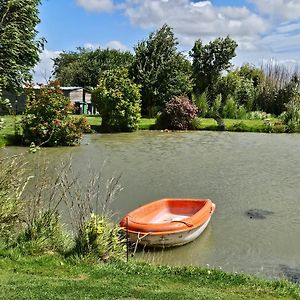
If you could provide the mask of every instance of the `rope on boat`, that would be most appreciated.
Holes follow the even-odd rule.
[[[142,233],[138,232],[137,242],[136,240],[133,254],[134,256],[137,250],[138,244],[138,243],[144,238],[151,234],[151,232],[149,232],[140,237],[140,234]]]

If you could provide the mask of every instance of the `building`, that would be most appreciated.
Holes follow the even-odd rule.
[[[95,110],[91,102],[91,93],[81,87],[60,87],[66,97],[68,97],[75,107],[75,114],[95,114]],[[17,114],[21,114],[25,111],[25,107],[27,96],[26,89],[22,94],[18,95],[14,94],[4,91],[2,97],[10,100],[13,110]],[[34,86],[33,89],[37,92],[42,87],[38,86]],[[6,113],[4,112],[0,109],[0,114]]]

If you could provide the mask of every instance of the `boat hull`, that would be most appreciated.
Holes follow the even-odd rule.
[[[191,242],[198,238],[203,232],[209,224],[210,217],[204,224],[196,228],[194,228],[184,232],[169,233],[153,234],[128,232],[129,240],[132,243],[137,243],[140,245],[149,247],[162,248],[181,246]]]
[[[121,220],[120,225],[126,232],[130,242],[135,244],[135,248],[139,245],[143,245],[149,247],[171,247],[184,245],[198,238],[208,225],[215,208],[215,204],[210,199],[171,199],[167,198],[148,203],[130,212]]]

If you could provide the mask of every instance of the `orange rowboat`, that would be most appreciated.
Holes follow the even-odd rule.
[[[199,237],[207,226],[215,209],[215,204],[209,199],[204,200],[196,199],[161,199],[142,206],[130,212],[121,220],[120,225],[128,232],[129,240],[133,243],[140,244],[152,247],[170,247],[183,245],[190,242]]]

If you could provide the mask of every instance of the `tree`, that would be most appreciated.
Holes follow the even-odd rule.
[[[10,91],[14,91],[20,87],[23,83],[31,78],[30,72],[39,60],[39,54],[43,47],[44,39],[36,40],[37,30],[36,32],[36,27],[40,20],[38,16],[38,6],[41,0],[1,0],[0,5],[0,88],[5,89]]]
[[[141,108],[139,86],[134,83],[128,76],[128,71],[125,69],[115,69],[113,70],[105,71],[99,81],[99,83],[92,93],[92,101],[102,118],[102,130],[108,132],[132,131],[137,129]]]
[[[189,61],[185,58],[183,54],[177,52],[177,41],[173,33],[172,28],[167,25],[163,25],[160,29],[150,34],[148,39],[141,42],[135,47],[135,58],[130,71],[130,75],[136,83],[141,85],[142,107],[142,113],[150,116],[154,115],[156,109],[159,110],[163,108],[165,103],[169,101],[173,96],[184,95],[191,92],[191,66]]]
[[[225,38],[218,38],[206,45],[204,45],[200,39],[196,41],[189,55],[193,58],[193,62],[192,66],[193,70],[194,86],[194,92],[199,95],[208,90],[208,98],[212,101],[215,97],[213,90],[214,85],[219,77],[222,71],[228,70],[231,66],[230,60],[236,55],[235,51],[237,47],[237,43],[228,36]]]
[[[128,68],[133,59],[133,55],[130,52],[126,51],[125,52],[113,49],[99,49],[93,50],[79,47],[77,51],[65,52],[61,53],[58,57],[54,59],[54,74],[56,79],[64,86],[96,87],[100,77],[103,72],[109,70],[122,67]]]

